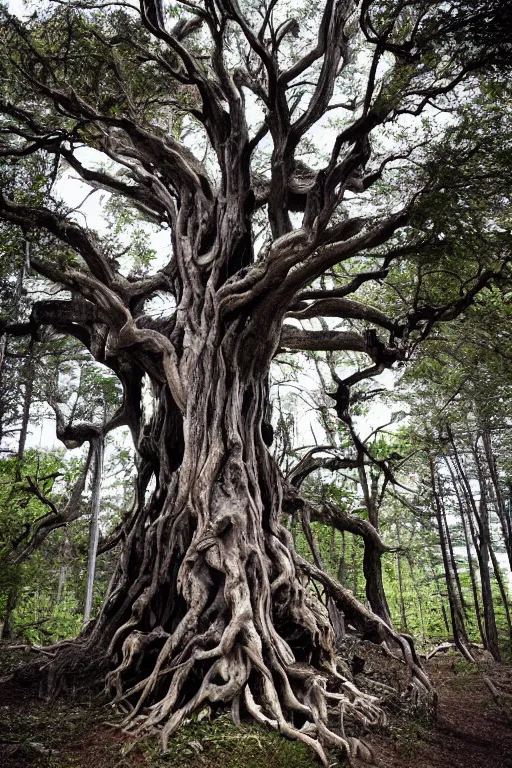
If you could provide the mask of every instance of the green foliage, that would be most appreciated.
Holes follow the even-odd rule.
[[[243,724],[239,727],[234,726],[230,716],[225,715],[211,719],[202,719],[205,711],[196,718],[184,726],[173,739],[172,747],[167,754],[162,756],[153,740],[142,745],[143,754],[149,755],[153,768],[213,768],[221,765],[227,768],[238,768],[243,765],[247,768],[259,768],[263,765],[273,768],[312,768],[312,758],[304,745],[284,739],[275,731],[262,732],[257,726]],[[130,744],[124,751],[128,762],[133,748]]]
[[[77,458],[65,460],[62,452],[51,453],[32,449],[27,451],[21,466],[15,457],[0,460],[0,623],[10,611],[9,630],[14,636],[29,642],[44,643],[75,636],[81,627],[86,573],[88,541],[88,505],[84,500],[82,515],[64,527],[56,530],[25,560],[17,565],[11,564],[9,554],[16,554],[32,534],[31,525],[53,515],[47,506],[30,490],[26,478],[30,477],[41,493],[50,498],[57,507],[65,504],[81,470],[81,461]],[[108,532],[115,526],[128,506],[132,477],[132,455],[113,446],[106,463],[101,521],[102,532]],[[98,558],[95,585],[94,610],[98,610],[115,562],[115,550]],[[13,542],[26,533],[13,552]]]
[[[29,449],[26,453],[22,463],[15,457],[0,459],[0,557],[6,554],[25,524],[29,525],[44,515],[48,514],[48,508],[30,490],[26,479],[27,475],[39,483],[41,488],[45,494],[50,494],[58,478],[63,477],[65,472],[73,474],[71,467],[67,467],[63,459],[62,452],[58,453],[41,452]]]

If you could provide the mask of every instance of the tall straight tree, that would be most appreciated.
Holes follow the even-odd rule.
[[[500,5],[458,3],[325,0],[318,9],[279,1],[203,0],[169,3],[144,0],[139,4],[77,1],[39,5],[33,16],[23,21],[1,11],[1,154],[9,159],[0,194],[0,218],[31,232],[42,230],[54,245],[53,259],[30,253],[31,270],[68,292],[66,298],[37,301],[27,322],[0,328],[4,334],[36,333],[44,324],[76,338],[121,379],[124,404],[107,425],[81,424],[60,432],[67,447],[74,447],[123,423],[130,428],[139,457],[136,500],[124,522],[120,560],[100,615],[80,636],[75,654],[105,654],[116,664],[107,681],[117,701],[129,705],[124,727],[139,732],[161,727],[164,746],[183,720],[207,702],[231,705],[235,721],[242,711],[311,746],[326,765],[325,744],[365,752],[360,742],[337,735],[327,726],[327,702],[340,702],[346,712],[368,724],[381,720],[379,705],[338,674],[328,614],[308,590],[302,572],[321,581],[355,628],[401,647],[421,691],[431,687],[410,644],[317,567],[301,559],[282,520],[283,499],[291,492],[267,448],[272,439],[268,377],[277,350],[344,350],[362,353],[370,362],[342,391],[350,405],[350,386],[405,359],[438,322],[455,318],[492,279],[505,279],[510,252],[509,231],[498,223],[495,209],[507,199],[509,174],[502,169],[505,123],[497,108],[474,128],[475,114],[460,107],[508,59],[510,37],[494,45],[489,30],[500,18]],[[170,232],[172,245],[166,265],[139,277],[123,269],[109,242],[82,225],[63,203],[34,204],[16,177],[17,164],[32,153],[66,165],[92,187],[109,191]],[[429,262],[432,271],[408,282],[391,316],[351,296],[366,283],[408,275],[407,262]],[[328,152],[312,158],[308,151],[327,115],[337,117]],[[145,420],[140,398],[147,377],[154,399],[152,414]],[[155,319],[149,302],[159,295],[173,308]],[[288,312],[305,311],[306,328],[285,322]],[[434,267],[461,274],[440,287]],[[453,266],[455,242],[465,238],[464,257]],[[475,227],[487,246],[474,248]],[[61,655],[51,669],[56,680]]]

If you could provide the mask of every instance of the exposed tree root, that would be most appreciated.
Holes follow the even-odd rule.
[[[242,710],[260,723],[276,729],[289,738],[299,740],[315,751],[323,764],[327,765],[326,746],[341,749],[348,755],[369,755],[368,748],[356,738],[338,734],[329,724],[329,709],[338,708],[342,723],[347,719],[368,727],[385,723],[385,716],[376,697],[363,693],[337,671],[332,651],[332,635],[326,613],[295,580],[294,593],[288,606],[296,628],[305,628],[318,659],[297,661],[297,654],[275,629],[271,596],[286,584],[289,590],[293,571],[288,551],[276,537],[272,544],[276,558],[284,570],[272,583],[257,569],[260,579],[249,582],[246,573],[240,569],[239,557],[231,561],[231,572],[208,607],[208,591],[211,581],[205,580],[205,569],[197,559],[194,565],[195,576],[202,575],[203,591],[197,583],[192,591],[194,598],[187,612],[171,633],[158,627],[146,633],[133,628],[124,639],[120,663],[108,677],[107,684],[114,697],[114,704],[126,713],[119,727],[135,736],[160,731],[163,750],[167,749],[169,740],[186,718],[201,709],[206,703],[230,707],[236,723]],[[156,644],[159,648],[150,673],[130,685],[148,650]],[[126,630],[126,626],[119,629],[112,643]],[[236,574],[237,587],[227,583]],[[210,552],[214,545],[202,551]]]
[[[410,669],[412,675],[411,692],[414,699],[427,693],[433,693],[432,685],[416,653],[412,637],[397,632],[390,627],[379,617],[372,613],[355,598],[353,594],[333,578],[296,554],[296,559],[300,569],[310,577],[320,582],[345,614],[348,620],[355,625],[365,638],[384,644],[390,643],[399,648],[403,659]]]
[[[289,533],[281,526],[269,545],[280,568],[270,568],[264,557],[246,559],[234,543],[240,540],[233,530],[229,546],[225,537],[205,545],[205,537],[194,539],[195,559],[184,557],[180,571],[190,567],[183,589],[189,607],[170,632],[159,624],[147,632],[139,629],[157,597],[150,587],[140,594],[128,619],[112,635],[108,652],[103,647],[103,659],[116,654],[116,647],[122,648],[117,665],[107,676],[107,687],[118,710],[125,715],[118,727],[135,737],[159,732],[163,751],[182,723],[207,704],[229,707],[236,723],[243,714],[291,739],[299,740],[314,751],[324,766],[328,764],[327,749],[341,750],[347,757],[372,761],[372,752],[360,738],[345,733],[346,724],[356,726],[358,731],[386,724],[386,718],[378,697],[362,692],[336,668],[332,634],[326,610],[297,577],[295,567],[322,583],[350,621],[365,635],[378,642],[385,640],[399,647],[413,675],[413,697],[432,689],[408,639],[393,631],[332,578],[288,549]],[[43,650],[58,654],[55,659],[44,658],[49,690],[56,691],[70,673],[74,676],[91,662],[91,654],[100,652],[98,641],[102,616],[96,626],[73,643],[61,643]],[[281,619],[284,612],[282,589],[287,589],[286,622]]]
[[[166,751],[169,739],[188,717],[208,703],[231,705],[234,721],[238,719],[241,705],[258,723],[277,729],[288,738],[299,740],[315,751],[324,765],[328,764],[325,747],[341,748],[348,756],[368,753],[368,749],[357,738],[336,734],[329,725],[329,705],[338,707],[342,721],[347,718],[354,720],[367,727],[383,724],[386,719],[376,697],[362,693],[349,681],[338,674],[334,667],[321,674],[306,665],[299,665],[270,654],[270,662],[266,663],[261,642],[238,646],[221,658],[217,647],[212,654],[196,648],[186,661],[172,665],[170,656],[173,640],[172,635],[165,642],[153,671],[146,679],[124,692],[119,690],[114,702],[127,705],[134,694],[139,693],[138,701],[130,710],[120,725],[126,732],[139,736],[161,727],[162,748]],[[208,657],[211,663],[196,693],[180,706],[184,690],[192,671]],[[165,676],[175,672],[162,698],[148,707],[144,707],[160,676]],[[119,684],[119,675],[135,652],[133,635],[123,648],[127,655],[109,682]]]
[[[55,693],[69,675],[77,676],[95,658],[99,664],[110,658],[117,666],[107,674],[107,689],[123,719],[118,727],[135,737],[159,732],[163,750],[185,720],[208,704],[230,709],[235,723],[244,715],[312,748],[323,764],[328,765],[327,748],[340,750],[349,757],[371,758],[371,751],[355,734],[346,735],[345,725],[356,727],[356,732],[384,724],[386,719],[378,696],[363,692],[337,670],[333,634],[326,609],[311,592],[302,573],[322,584],[334,601],[363,637],[398,648],[412,672],[411,694],[413,699],[433,690],[408,637],[399,634],[360,604],[348,590],[295,553],[290,533],[274,520],[267,529],[259,523],[262,503],[248,492],[234,504],[225,502],[229,482],[226,468],[222,490],[210,501],[217,514],[207,516],[203,525],[175,500],[147,525],[134,514],[121,564],[97,623],[88,625],[76,642],[56,644],[57,658],[45,661],[49,691]],[[130,569],[130,548],[138,554],[135,580]],[[195,518],[195,529],[183,524]]]
[[[329,588],[331,579],[297,556],[291,558],[287,531],[282,527],[270,545],[280,573],[271,580],[260,555],[249,564],[238,549],[236,557],[234,541],[222,552],[224,544],[217,539],[206,546],[203,538],[194,548],[205,556],[195,558],[187,579],[189,608],[173,631],[165,631],[160,625],[147,633],[133,628],[133,616],[113,635],[111,651],[123,634],[122,653],[117,668],[108,675],[107,686],[114,697],[113,702],[125,715],[119,727],[136,737],[159,731],[163,749],[167,750],[169,740],[185,720],[208,704],[230,707],[234,721],[239,722],[241,712],[293,739],[301,741],[315,752],[324,765],[328,764],[325,748],[341,749],[348,757],[371,758],[371,751],[359,738],[345,736],[345,722],[356,723],[364,728],[383,725],[386,719],[378,697],[362,692],[336,669],[332,633],[326,611],[295,576],[294,559],[301,568]],[[432,689],[408,639],[395,632],[355,600],[348,591],[338,585],[332,592],[333,597],[346,612],[349,619],[380,639],[385,637],[398,645],[413,674],[414,696]],[[287,594],[288,630],[294,645],[294,632],[298,639],[293,648],[276,628],[279,611],[279,593],[285,586]],[[212,565],[226,576],[211,600],[212,573],[206,566]],[[138,673],[151,650],[156,648],[152,655],[151,671],[143,677]],[[338,712],[340,726],[332,726],[333,710]],[[301,642],[310,655],[299,660]],[[142,600],[151,600],[151,589]]]
[[[172,506],[164,507],[148,527],[143,516],[134,515],[119,568],[97,623],[88,625],[76,641],[61,643],[43,650],[57,655],[43,660],[50,693],[54,693],[71,678],[90,672],[92,665],[98,673],[108,658],[117,664],[107,675],[107,688],[123,718],[118,727],[135,737],[159,732],[163,750],[183,722],[207,704],[230,709],[235,723],[244,715],[312,748],[324,766],[328,764],[327,749],[341,750],[350,759],[357,756],[370,761],[372,752],[357,736],[345,732],[346,725],[356,727],[356,732],[385,724],[386,717],[377,696],[363,692],[337,670],[333,634],[326,609],[311,592],[302,573],[322,583],[334,601],[361,634],[377,642],[385,641],[399,648],[412,673],[412,697],[432,691],[410,639],[395,632],[330,577],[295,553],[290,533],[276,520],[267,528],[261,525],[261,500],[254,501],[247,489],[244,497],[227,505],[228,472],[225,468],[223,487],[210,501],[217,514],[207,517],[204,526],[174,499]],[[134,579],[129,566],[132,561],[138,565]],[[197,520],[195,527],[187,528],[183,521]]]

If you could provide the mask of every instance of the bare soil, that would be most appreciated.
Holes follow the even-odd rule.
[[[494,700],[484,680],[486,675],[503,691],[512,692],[512,668],[492,663],[480,664],[478,668],[463,661],[458,656],[450,654],[444,657],[437,657],[428,663],[429,674],[438,692],[438,706],[436,722],[423,722],[421,717],[391,725],[389,735],[372,739],[372,745],[378,756],[378,764],[383,768],[512,768],[512,697],[506,696],[501,708]]]

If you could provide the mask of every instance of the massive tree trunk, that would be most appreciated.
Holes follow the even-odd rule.
[[[155,406],[149,422],[140,430],[139,451],[141,456],[135,506],[123,529],[122,553],[98,620],[84,629],[80,648],[105,654],[114,663],[106,684],[126,714],[122,727],[135,734],[161,727],[163,747],[185,719],[207,703],[230,706],[235,721],[244,713],[310,745],[327,765],[324,745],[337,746],[352,755],[365,748],[357,740],[338,736],[329,728],[327,704],[340,704],[348,718],[367,725],[381,723],[384,717],[376,698],[362,693],[337,672],[332,629],[328,614],[305,581],[303,564],[296,553],[291,535],[282,522],[285,484],[264,440],[268,410],[268,370],[273,349],[261,344],[249,317],[243,315],[221,322],[206,301],[192,345],[181,347],[183,401],[179,408],[167,385],[154,380]],[[413,685],[422,692],[431,688],[410,646],[382,621],[369,615],[354,599],[349,605],[352,624],[371,625],[374,638],[395,644],[411,665]],[[148,493],[150,477],[156,477],[156,488]],[[340,591],[329,597],[338,602]]]
[[[231,705],[236,720],[241,707],[261,722],[269,722],[284,733],[306,742],[326,760],[318,739],[349,749],[346,741],[329,731],[326,724],[325,685],[329,677],[333,701],[347,699],[348,709],[375,723],[382,716],[373,699],[358,692],[336,672],[332,632],[327,613],[299,578],[291,535],[281,522],[282,480],[262,438],[262,421],[268,409],[267,375],[268,358],[260,358],[245,316],[221,326],[210,316],[200,343],[190,350],[183,419],[165,386],[159,387],[154,415],[144,430],[138,502],[127,525],[120,562],[99,619],[87,638],[87,646],[104,649],[118,664],[107,679],[116,701],[131,708],[123,726],[135,731],[163,724],[163,745],[184,719],[208,701]],[[150,465],[158,481],[148,501],[144,501]],[[316,739],[299,730],[308,720]]]
[[[88,14],[66,19],[64,39],[59,37],[60,9],[48,21],[55,33],[46,50],[37,17],[25,28],[7,18],[3,27],[16,76],[25,78],[28,121],[23,109],[9,116],[9,125],[21,119],[22,129],[5,140],[16,158],[28,134],[29,153],[37,150],[65,160],[87,183],[119,195],[171,232],[172,251],[164,268],[139,278],[119,270],[110,243],[50,207],[21,204],[15,195],[0,195],[0,217],[10,224],[44,230],[79,258],[61,260],[30,253],[33,270],[73,294],[73,300],[37,301],[27,327],[8,327],[19,335],[47,325],[78,339],[97,360],[115,371],[124,386],[124,407],[105,425],[70,426],[57,422],[57,434],[69,448],[103,436],[120,423],[130,427],[139,456],[135,506],[114,537],[121,545],[120,559],[100,615],[84,629],[77,648],[103,654],[115,664],[107,680],[117,702],[128,710],[123,726],[134,731],[162,727],[164,745],[185,718],[207,702],[231,706],[236,720],[241,710],[310,745],[326,763],[322,742],[355,751],[345,737],[335,735],[327,725],[327,703],[340,703],[343,712],[368,724],[380,722],[381,712],[373,698],[364,695],[336,672],[332,632],[327,613],[300,573],[320,582],[354,628],[400,648],[418,685],[430,689],[410,641],[391,629],[381,574],[382,541],[364,549],[370,602],[383,618],[371,614],[321,569],[301,561],[281,517],[286,486],[268,451],[268,377],[271,360],[279,348],[364,353],[372,363],[338,384],[346,389],[408,357],[426,317],[431,325],[458,316],[499,271],[479,269],[470,290],[442,307],[401,308],[396,319],[349,297],[368,280],[383,280],[396,260],[432,249],[429,242],[398,247],[393,235],[410,222],[416,200],[412,187],[404,208],[354,216],[346,194],[368,192],[395,156],[372,158],[373,131],[396,115],[396,82],[404,80],[401,57],[379,85],[374,76],[387,49],[378,42],[369,70],[364,109],[341,127],[324,168],[308,168],[302,161],[304,140],[337,98],[337,80],[358,47],[368,21],[355,2],[327,2],[319,10],[318,29],[297,60],[286,40],[296,24],[289,19],[274,36],[270,11],[257,31],[251,10],[218,0],[169,27],[156,0],[140,2],[140,28],[130,20],[130,41],[113,33],[93,36],[117,82],[112,91],[109,77],[76,78],[90,67]],[[439,87],[437,73],[423,77],[432,99],[456,87],[466,72],[454,64]],[[166,131],[172,111],[197,125],[202,161],[176,126]],[[136,95],[129,79],[142,50],[148,48],[148,94]],[[104,153],[118,170],[90,168],[74,151],[82,143]],[[335,317],[346,322],[341,330],[299,328],[283,321],[288,317],[309,319]],[[141,419],[141,378],[149,377],[155,398],[153,415],[145,425]],[[314,283],[343,262],[354,278],[319,287]],[[298,101],[293,93],[313,63],[319,73]],[[162,293],[170,301],[160,319],[147,312],[149,303]],[[386,461],[375,462],[359,440],[358,455],[391,477]],[[421,66],[424,42],[421,13],[416,24]],[[359,271],[362,254],[378,261],[368,272]],[[264,138],[271,149],[270,163],[259,145]],[[377,516],[366,536],[378,539]],[[233,62],[232,43],[240,47],[240,61]],[[258,237],[260,215],[265,224],[265,238]],[[246,99],[251,92],[250,121],[246,114]],[[57,676],[61,658],[50,669]],[[55,114],[47,121],[48,102]]]

